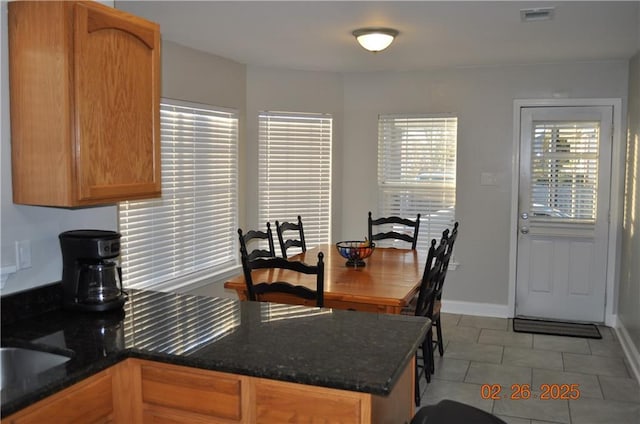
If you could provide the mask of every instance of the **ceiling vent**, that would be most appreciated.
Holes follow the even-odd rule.
[[[523,22],[544,21],[553,19],[555,8],[551,7],[546,8],[521,9],[520,12],[521,21]]]

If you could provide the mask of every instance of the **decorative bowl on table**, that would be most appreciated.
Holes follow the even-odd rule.
[[[364,259],[370,256],[373,252],[376,244],[369,241],[342,241],[337,243],[336,244],[336,248],[341,256],[347,259],[346,266],[351,267],[364,267],[365,265]]]

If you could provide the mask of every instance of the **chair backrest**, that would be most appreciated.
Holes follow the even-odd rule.
[[[439,424],[462,423],[485,424],[507,424],[506,422],[494,415],[476,407],[456,401],[445,399],[436,404],[425,406],[419,409],[411,420],[410,424]]]
[[[368,216],[368,234],[369,240],[373,241],[385,239],[396,239],[405,241],[411,243],[411,249],[415,250],[417,242],[421,215],[417,214],[416,220],[413,220],[396,216],[384,217],[373,219],[370,210]],[[385,225],[393,225],[393,224],[405,226],[409,231],[413,230],[413,235],[406,232],[401,233],[394,230],[390,231],[373,233],[373,226]]]
[[[304,304],[306,300],[315,300],[318,307],[324,307],[324,256],[322,252],[318,252],[318,261],[316,265],[309,265],[299,261],[288,261],[287,259],[278,257],[270,258],[260,258],[253,260],[249,260],[245,250],[241,249],[242,264],[249,300],[258,301],[270,301],[270,294],[286,294],[291,296],[292,300],[300,300],[294,303]],[[283,269],[309,275],[316,275],[316,291],[303,286],[295,285],[285,281],[274,281],[254,283],[252,273],[255,269]]]
[[[448,229],[443,232],[443,240],[446,240],[447,248],[443,258],[442,271],[438,285],[438,294],[437,299],[440,300],[442,295],[442,287],[446,278],[447,273],[455,242],[457,238],[458,233],[458,229],[459,223],[455,221],[454,227],[450,233]]]
[[[249,260],[253,260],[257,258],[267,258],[276,256],[272,232],[269,221],[267,224],[267,231],[265,232],[258,230],[249,230],[245,235],[241,229],[238,229],[239,240],[241,249],[244,248],[247,253]],[[248,247],[249,243],[259,242],[261,240],[268,240],[268,250],[258,248],[252,249],[250,252]]]
[[[441,293],[441,287],[439,287],[439,283],[442,277],[443,269],[443,262],[447,247],[447,241],[443,238],[436,249],[436,240],[432,239],[424,269],[415,310],[415,315],[432,318],[433,314],[435,301]]]
[[[275,220],[278,238],[283,258],[288,258],[287,251],[290,247],[301,247],[302,252],[306,252],[306,245],[301,217],[299,214],[297,217],[297,223],[285,222],[280,223]],[[298,238],[290,238],[284,235],[285,231],[297,231]]]
[[[452,230],[451,233],[450,237],[448,239],[448,250],[453,251],[453,249],[458,232],[459,222],[456,221]]]

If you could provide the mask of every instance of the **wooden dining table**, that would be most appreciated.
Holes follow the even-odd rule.
[[[346,259],[341,256],[333,244],[323,244],[289,258],[313,265],[317,263],[318,252],[324,252],[324,280],[325,286],[324,301],[325,307],[329,308],[397,314],[405,307],[418,292],[427,253],[409,249],[385,248],[375,248],[371,256],[365,259],[365,267],[346,267]],[[272,281],[286,281],[292,284],[305,286],[315,291],[315,276],[302,275],[288,270],[261,270],[252,271],[254,282]],[[235,289],[240,300],[247,300],[247,291],[244,276],[240,275],[231,279],[224,284],[225,289]],[[289,299],[284,294],[282,299],[273,298],[275,302],[290,303]],[[307,304],[315,307],[315,301],[311,300]]]

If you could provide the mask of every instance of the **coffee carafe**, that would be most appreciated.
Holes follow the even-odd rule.
[[[122,308],[127,298],[122,288],[120,269],[117,262],[120,251],[120,234],[114,231],[94,230],[74,230],[64,232],[59,235],[63,261],[62,283],[63,287],[63,300],[65,308],[88,311],[104,311]]]

